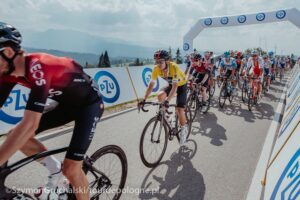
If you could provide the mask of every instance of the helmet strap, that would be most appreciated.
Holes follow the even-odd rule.
[[[16,51],[12,58],[8,58],[3,52],[2,50],[0,53],[0,54],[3,58],[3,59],[7,61],[9,70],[8,71],[6,74],[6,75],[10,75],[15,69],[14,60],[19,53],[17,52]]]

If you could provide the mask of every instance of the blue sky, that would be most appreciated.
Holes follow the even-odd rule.
[[[121,39],[131,43],[143,46],[158,47],[182,47],[183,36],[198,19],[203,17],[244,14],[263,11],[276,10],[295,7],[300,11],[300,0],[249,0],[247,1],[239,0],[132,0],[19,0],[1,0],[0,13],[0,19],[17,27],[22,31],[44,31],[50,29],[61,29],[76,30],[98,36]],[[300,56],[300,30],[288,22],[261,25],[255,25],[239,27],[217,28],[204,30],[195,40],[194,47],[203,50],[223,51],[227,49],[237,49],[242,50],[247,48],[260,46],[265,49],[271,50],[277,47],[277,52],[286,54],[294,52]]]

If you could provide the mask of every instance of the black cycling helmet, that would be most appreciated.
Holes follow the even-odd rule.
[[[168,52],[164,50],[157,50],[154,54],[154,59],[157,60],[162,59],[169,60],[170,57]]]
[[[16,56],[18,55],[21,48],[20,43],[21,45],[22,39],[22,37],[20,33],[17,29],[10,25],[2,22],[0,22],[0,55],[8,62],[8,66],[9,70],[7,73],[7,75],[11,74],[15,69],[13,62]],[[3,47],[11,47],[15,52],[14,56],[12,58],[8,58],[3,52]]]
[[[197,61],[201,59],[202,58],[201,54],[197,53],[193,55],[192,59],[193,61]]]
[[[0,48],[7,46],[9,46],[17,50],[20,49],[21,46],[20,45],[22,41],[22,37],[20,33],[17,29],[10,25],[2,22],[0,22]]]

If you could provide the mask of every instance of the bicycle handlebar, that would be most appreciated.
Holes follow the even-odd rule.
[[[160,106],[165,107],[165,104],[162,102],[144,102],[143,105],[138,105],[138,109],[139,111],[142,110],[143,112],[147,112],[150,110],[146,110],[144,107],[144,105],[151,105],[155,106],[159,105]],[[164,111],[168,114],[171,114],[174,113],[167,110]],[[176,107],[176,105],[174,104],[169,104],[169,107]]]

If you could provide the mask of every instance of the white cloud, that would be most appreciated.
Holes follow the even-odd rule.
[[[114,37],[132,42],[136,44],[154,46],[168,46],[181,47],[183,35],[202,17],[231,15],[294,7],[300,8],[300,0],[275,0],[271,1],[267,0],[200,0],[130,0],[126,1],[122,0],[40,0],[1,0],[0,15],[1,20],[12,24],[22,30],[27,30],[44,31],[48,29],[66,29],[77,30],[95,35],[106,37]],[[300,54],[298,35],[299,35],[299,30],[286,23],[279,24],[279,23],[262,26],[248,26],[231,28],[207,30],[200,34],[196,40],[201,48],[220,50],[236,47],[244,48],[252,44],[258,44],[258,37],[265,37],[266,43],[271,45],[277,43],[286,51],[296,51]],[[228,36],[224,42],[224,34]],[[237,38],[242,40],[237,42]],[[279,38],[285,38],[284,41]]]

